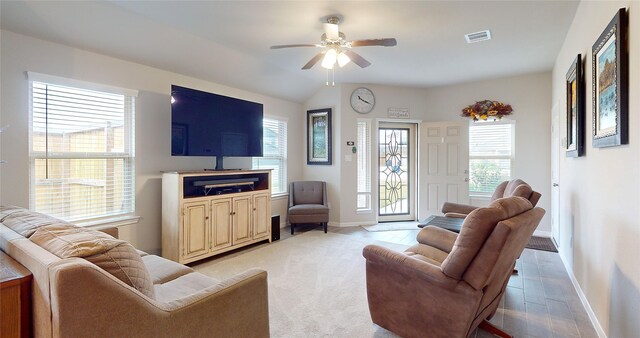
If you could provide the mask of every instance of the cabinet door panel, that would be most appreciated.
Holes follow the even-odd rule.
[[[233,198],[233,245],[240,243],[248,241],[252,239],[251,232],[251,211],[250,207],[251,201],[250,197],[241,197],[237,198]]]
[[[227,199],[212,200],[212,209],[213,213],[211,230],[213,234],[212,239],[212,250],[217,250],[228,247],[232,245],[232,235],[231,231],[232,217],[232,206],[231,199],[227,198]]]
[[[253,195],[253,238],[255,239],[269,236],[270,231],[271,219],[271,214],[270,199],[268,194]]]
[[[208,252],[209,246],[209,226],[208,203],[204,202],[184,203],[183,236],[184,243],[183,250],[183,258],[189,258],[205,254]]]

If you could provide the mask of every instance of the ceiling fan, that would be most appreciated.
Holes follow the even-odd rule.
[[[370,39],[347,41],[344,33],[339,31],[338,24],[340,20],[337,16],[330,16],[324,26],[325,33],[321,37],[321,42],[317,44],[299,44],[277,45],[269,47],[272,49],[278,49],[294,47],[315,47],[324,48],[324,50],[315,56],[301,68],[303,70],[310,69],[322,59],[321,66],[327,69],[332,69],[336,63],[341,67],[352,61],[362,68],[368,67],[371,63],[358,54],[352,51],[350,48],[368,46],[379,46],[390,47],[398,45],[395,38]]]

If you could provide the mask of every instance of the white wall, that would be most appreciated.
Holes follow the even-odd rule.
[[[305,110],[304,117],[300,124],[300,129],[302,133],[303,137],[301,144],[303,145],[302,156],[302,166],[304,180],[310,180],[325,181],[327,184],[327,197],[330,210],[329,219],[329,225],[338,225],[341,221],[342,187],[341,185],[340,168],[341,149],[338,145],[340,140],[339,136],[342,128],[341,123],[341,119],[342,113],[340,95],[341,85],[335,86],[327,86],[322,88],[305,103]],[[332,130],[332,165],[307,165],[307,125],[306,111],[310,110],[331,108]]]
[[[312,102],[307,102],[306,106],[329,105],[336,105],[340,107],[338,115],[334,114],[334,131],[338,120],[340,134],[334,133],[334,162],[338,167],[337,172],[331,171],[331,175],[339,175],[340,194],[335,194],[340,204],[339,218],[333,220],[343,225],[373,223],[377,221],[377,213],[361,214],[356,213],[356,167],[355,156],[351,162],[345,160],[344,155],[351,155],[351,147],[346,146],[346,141],[356,141],[356,124],[358,118],[371,118],[373,134],[372,143],[374,157],[376,152],[378,121],[388,120],[388,108],[408,108],[410,113],[409,122],[431,122],[464,120],[460,115],[462,108],[482,99],[493,99],[511,104],[514,108],[514,114],[510,118],[516,121],[516,146],[512,177],[521,178],[531,184],[534,189],[542,193],[542,197],[538,205],[546,210],[550,209],[550,117],[551,103],[550,94],[551,74],[546,72],[436,88],[413,88],[364,84],[344,84],[332,88],[339,88],[339,102],[334,97],[336,89],[326,89],[314,97]],[[369,87],[376,95],[376,105],[370,114],[358,114],[350,106],[350,96],[353,90],[361,86]],[[372,195],[376,206],[377,186],[376,169],[377,159],[373,158],[372,163]],[[537,231],[547,235],[551,230],[549,216],[545,215]],[[306,165],[304,174],[305,180],[310,172]],[[486,201],[474,200],[475,204]],[[396,122],[406,122],[402,118]]]
[[[290,125],[288,139],[288,174],[290,180],[301,179],[302,150],[301,145],[303,132],[294,126],[302,125],[304,116],[302,105],[166,71],[17,34],[7,31],[1,31],[1,125],[11,125],[1,134],[2,146],[1,158],[8,162],[1,165],[0,203],[29,207],[29,185],[28,130],[29,110],[28,84],[25,72],[30,71],[121,87],[139,90],[136,114],[136,213],[142,218],[138,224],[121,228],[121,236],[140,249],[159,253],[161,234],[161,170],[198,170],[212,167],[215,163],[213,158],[170,157],[170,114],[169,93],[171,83],[263,103],[266,115],[285,117]],[[273,213],[286,214],[286,199],[277,199],[272,202]],[[224,162],[227,167],[250,166],[250,160],[230,159]]]
[[[555,63],[553,74],[552,102],[565,108],[565,75],[577,54],[582,54],[585,66],[586,156],[579,158],[567,158],[561,155],[559,183],[560,195],[560,255],[579,285],[596,317],[602,334],[612,337],[637,337],[640,330],[640,262],[640,150],[640,97],[638,93],[640,89],[640,5],[639,1],[614,1],[602,2],[582,1]],[[591,48],[619,8],[629,8],[629,144],[610,148],[593,148],[591,135],[592,115],[592,94]],[[565,113],[563,108],[560,113],[561,135],[566,135]]]
[[[537,206],[541,207],[547,211],[545,215],[537,229],[538,233],[549,235],[551,228],[549,212],[550,208],[551,185],[550,166],[550,124],[551,98],[550,94],[551,74],[546,72],[490,80],[429,89],[426,93],[427,107],[427,121],[444,121],[465,119],[460,116],[462,108],[477,101],[485,99],[497,100],[501,102],[511,104],[514,110],[509,119],[515,121],[515,159],[512,165],[512,177],[522,179],[531,185],[534,190],[540,192],[542,196]],[[472,200],[473,203],[480,203],[480,200]]]

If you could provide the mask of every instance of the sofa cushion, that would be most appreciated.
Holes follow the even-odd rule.
[[[420,244],[416,244],[411,247],[405,250],[405,254],[431,263],[440,266],[442,262],[446,259],[448,253],[437,248],[428,245]]]
[[[289,208],[289,214],[292,215],[302,214],[306,215],[313,214],[328,214],[330,209],[326,206],[319,204],[299,204]]]
[[[0,220],[4,225],[23,236],[29,238],[38,228],[49,225],[65,225],[69,223],[50,216],[39,213],[22,208],[13,206],[0,206]]]
[[[154,255],[146,255],[142,257],[142,259],[150,274],[153,284],[162,284],[189,273],[194,272],[194,270],[186,266],[164,258]]]
[[[162,284],[156,284],[155,286],[156,300],[163,303],[169,303],[185,297],[191,296],[205,289],[218,285],[220,281],[197,272],[192,272],[174,279]]]
[[[135,248],[125,241],[114,238],[104,233],[67,224],[53,225],[40,227],[29,239],[35,243],[61,258],[79,257],[91,262],[125,283],[151,298],[155,298],[152,280],[144,263]]]

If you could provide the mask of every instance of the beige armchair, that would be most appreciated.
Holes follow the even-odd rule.
[[[329,209],[327,199],[326,182],[318,181],[299,181],[290,183],[289,198],[288,219],[291,227],[291,234],[294,234],[294,224],[303,223],[320,223],[324,228],[324,232],[327,233],[327,227],[329,219]]]
[[[366,259],[366,279],[369,308],[373,322],[405,338],[418,337],[469,337],[478,326],[492,333],[507,337],[509,336],[487,322],[495,313],[504,292],[516,259],[521,253],[545,212],[540,208],[533,208],[531,202],[521,197],[510,197],[496,200],[488,208],[479,208],[471,212],[464,222],[461,232],[457,234],[441,228],[429,226],[420,231],[417,237],[418,243],[403,253],[395,252],[380,246],[372,245],[364,247],[363,254]]]
[[[491,198],[491,202],[492,202],[500,198],[515,196],[523,197],[529,200],[532,204],[535,207],[541,196],[541,194],[533,190],[527,183],[520,179],[516,179],[509,181],[505,181],[498,185]],[[478,208],[477,206],[445,202],[442,207],[442,212],[446,217],[459,218],[464,218],[472,211]]]

